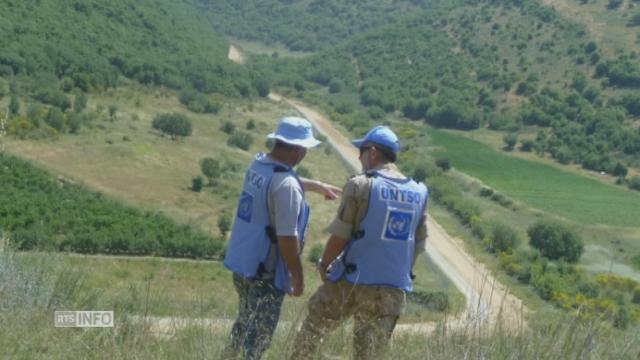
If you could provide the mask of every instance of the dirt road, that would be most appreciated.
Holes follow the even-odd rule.
[[[503,325],[520,327],[525,310],[521,301],[509,293],[507,288],[496,280],[486,268],[466,252],[461,241],[448,235],[442,227],[431,218],[428,219],[429,237],[427,244],[427,254],[465,296],[467,300],[466,312],[451,324],[454,325],[467,326],[470,321],[476,324],[493,324],[499,319],[503,320]],[[318,112],[297,101],[285,98],[280,95],[272,93],[268,96],[272,101],[283,102],[294,108],[303,116],[312,122],[319,132],[326,136],[329,142],[343,158],[347,164],[357,171],[361,169],[356,148],[352,146],[348,138],[335,128],[329,120]]]

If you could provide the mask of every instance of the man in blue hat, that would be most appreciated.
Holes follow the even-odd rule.
[[[308,308],[309,312],[296,339],[291,359],[310,359],[316,354],[318,344],[324,335],[353,315],[354,321],[354,343],[356,359],[378,359],[387,345],[398,319],[407,303],[405,293],[412,290],[412,269],[417,255],[425,251],[427,234],[426,221],[426,209],[428,193],[426,186],[404,176],[395,165],[400,146],[397,136],[387,126],[377,126],[370,130],[364,138],[351,141],[360,151],[359,157],[364,173],[351,178],[344,187],[342,199],[337,215],[329,228],[330,237],[317,268],[324,282],[309,301]]]
[[[246,359],[260,359],[264,351],[268,348],[279,318],[281,307],[285,294],[297,297],[303,294],[304,283],[300,256],[309,219],[309,208],[305,200],[304,191],[309,190],[323,194],[328,199],[336,199],[341,189],[321,182],[299,178],[293,168],[301,162],[309,149],[321,143],[314,138],[311,124],[305,119],[294,117],[285,117],[280,121],[276,132],[269,134],[267,138],[276,141],[269,154],[258,153],[246,173],[235,219],[224,262],[225,267],[233,272],[233,281],[239,297],[239,313],[231,331],[230,342],[224,351],[223,358],[231,358],[243,352]]]

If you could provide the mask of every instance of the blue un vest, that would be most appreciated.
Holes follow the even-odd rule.
[[[335,282],[343,278],[353,284],[387,286],[412,291],[411,271],[415,249],[415,232],[418,227],[428,199],[428,191],[425,185],[410,179],[394,179],[386,177],[378,172],[373,172],[367,213],[360,225],[360,230],[356,231],[340,258],[332,264],[328,279]]]
[[[294,170],[291,168],[268,161],[265,154],[259,153],[246,173],[235,219],[224,262],[226,268],[248,279],[260,279],[264,280],[273,278],[273,283],[275,287],[282,291],[288,292],[291,288],[289,271],[279,252],[275,230],[270,225],[268,206],[269,187],[273,176],[276,172],[288,172],[300,182]],[[300,247],[302,252],[310,211],[307,203],[303,200],[303,206],[298,216],[298,228]],[[301,183],[300,188],[304,190]]]

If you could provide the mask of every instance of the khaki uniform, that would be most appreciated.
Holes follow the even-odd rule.
[[[350,317],[354,316],[354,346],[357,359],[374,359],[380,356],[387,344],[399,317],[403,313],[406,303],[405,291],[397,288],[380,286],[353,285],[345,280],[341,280],[336,283],[326,282],[321,285],[309,301],[308,307],[309,313],[296,340],[294,353],[290,359],[311,359],[315,354],[317,345],[322,337]],[[343,189],[342,200],[336,217],[328,228],[330,233],[345,239],[351,239],[367,213],[372,179],[363,174],[351,178]],[[425,251],[427,233],[426,208],[416,232],[414,262],[416,257]],[[393,162],[375,169],[388,177],[405,179]]]

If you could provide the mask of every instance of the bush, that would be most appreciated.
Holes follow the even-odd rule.
[[[484,187],[480,189],[480,191],[479,195],[483,197],[489,197],[493,195],[494,194],[494,190],[490,188],[486,187]]]
[[[40,101],[43,103],[55,106],[64,111],[71,107],[71,102],[64,92],[59,90],[47,89],[43,89],[36,93],[34,96],[35,99]]]
[[[204,181],[203,182],[203,178],[201,176],[197,176],[192,179],[192,188],[191,186],[192,191],[196,192],[200,192],[202,190]]]
[[[520,150],[524,152],[530,152],[534,149],[535,143],[533,140],[529,140],[522,140],[521,143]]]
[[[220,176],[222,168],[220,161],[216,159],[208,157],[201,159],[200,164],[201,169],[202,173],[206,176],[209,182],[209,185],[212,185],[214,179],[218,178]]]
[[[310,250],[307,257],[308,261],[314,264],[317,264],[320,260],[322,256],[323,250],[323,246],[320,244],[314,244],[310,249]]]
[[[629,180],[628,187],[633,190],[640,191],[640,176],[634,176]]]
[[[426,168],[423,166],[418,166],[414,171],[412,177],[415,181],[420,182],[424,182],[426,179],[428,174]]]
[[[332,79],[329,83],[329,92],[332,93],[337,93],[341,92],[344,88],[344,82],[340,79]]]
[[[550,221],[539,221],[528,228],[527,233],[530,239],[529,242],[531,246],[539,250],[542,255],[550,259],[564,259],[570,262],[577,262],[582,253],[584,245],[580,237],[573,231],[561,224]]]
[[[152,126],[153,128],[159,130],[164,134],[169,134],[174,141],[181,136],[189,136],[192,132],[191,120],[185,115],[178,113],[167,113],[158,115],[153,119]]]
[[[88,101],[88,97],[86,93],[82,92],[80,92],[75,96],[73,104],[73,108],[74,112],[79,113],[83,111],[86,107]]]
[[[217,223],[218,229],[219,230],[222,237],[225,238],[231,228],[232,222],[230,215],[226,212],[223,211],[220,216]]]
[[[518,139],[518,135],[515,133],[508,133],[510,134],[506,134],[503,138],[503,142],[505,143],[505,150],[510,151],[514,150],[516,143],[517,145]]]
[[[250,146],[252,145],[254,140],[252,135],[246,132],[242,131],[235,131],[229,138],[227,142],[228,146],[234,146],[246,151],[249,150]]]
[[[229,121],[225,121],[227,122],[224,122],[220,129],[227,134],[231,135],[232,134],[235,132],[235,124]]]
[[[180,99],[181,103],[185,105],[190,110],[197,113],[210,113],[215,114],[219,112],[221,105],[211,100],[205,95],[201,93],[194,90],[184,90],[180,95]]]
[[[487,250],[492,253],[505,252],[510,251],[516,248],[520,242],[519,234],[512,228],[504,224],[500,223],[495,223],[492,227],[490,235],[488,241],[488,246]]]
[[[451,163],[449,159],[445,158],[440,158],[435,161],[436,165],[437,166],[444,171],[447,171],[451,169]]]

